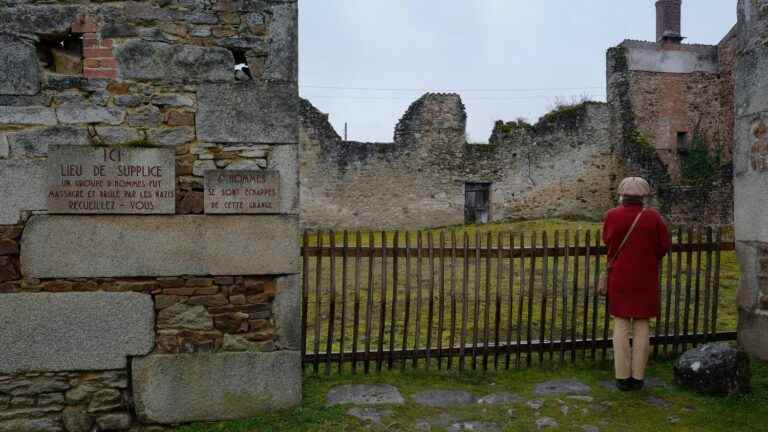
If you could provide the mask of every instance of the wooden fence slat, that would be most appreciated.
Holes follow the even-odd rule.
[[[598,314],[599,297],[597,290],[597,285],[600,273],[600,255],[595,255],[595,261],[593,277],[592,302],[592,329],[591,336],[592,340],[591,357],[592,360],[596,360],[597,340]],[[601,232],[599,229],[596,233],[594,243],[596,248],[600,246]]]
[[[388,360],[388,369],[391,370],[394,364],[394,356],[396,333],[396,327],[398,320],[397,310],[398,298],[398,284],[399,280],[398,267],[398,258],[396,254],[393,254],[392,261],[392,268],[393,272],[392,281],[392,299],[389,348],[390,353],[392,354]],[[394,233],[393,246],[394,250],[399,249],[399,230]]]
[[[536,269],[536,255],[531,254],[530,259],[528,284],[529,288],[527,310],[527,318],[526,333],[527,337],[526,354],[526,366],[531,367],[533,355],[532,353],[533,333],[532,323],[533,315],[533,305],[535,289]],[[536,234],[534,231],[531,235],[531,247],[535,249],[537,242]]]
[[[590,286],[590,273],[591,267],[589,250],[591,247],[591,230],[586,230],[585,245],[587,249],[587,252],[584,257],[584,288],[583,311],[583,323],[582,340],[587,340],[588,330],[588,326]],[[582,359],[585,360],[587,350],[582,350]]]
[[[540,306],[539,341],[542,342],[538,353],[539,357],[539,364],[543,364],[544,360],[544,343],[546,336],[547,310],[548,302],[548,254],[545,253],[542,260],[542,275],[541,282],[542,300]],[[548,238],[547,233],[545,230],[542,234],[542,246],[546,252],[548,249]]]
[[[408,350],[408,336],[410,320],[411,292],[411,261],[410,246],[411,242],[410,237],[410,231],[405,231],[405,246],[406,250],[405,263],[405,298],[404,321],[402,339],[402,350]],[[401,365],[401,369],[403,372],[406,368],[407,363],[406,359],[402,359]]]
[[[426,350],[427,353],[425,365],[426,370],[429,370],[431,365],[431,357],[432,339],[434,316],[435,279],[435,265],[434,252],[433,235],[430,230],[427,235],[428,247],[428,261],[430,276],[429,281],[429,295],[428,312],[427,335]]]
[[[330,266],[329,270],[330,280],[329,290],[330,294],[326,348],[327,357],[326,361],[325,370],[326,375],[330,375],[331,367],[330,355],[332,352],[334,337],[334,329],[336,306],[336,267],[335,269],[336,260],[335,253],[332,253],[330,260]],[[335,231],[328,231],[331,252],[335,252],[336,247],[335,240]]]
[[[417,235],[417,286],[416,290],[417,294],[415,330],[414,343],[414,350],[418,351],[420,345],[421,329],[421,316],[423,299],[422,298],[422,282],[423,278],[422,263],[422,255],[423,245],[422,232],[418,230]],[[418,358],[414,356],[412,364],[415,370],[418,366]]]
[[[450,298],[451,303],[450,307],[451,311],[451,318],[449,342],[449,346],[447,362],[447,369],[451,371],[453,364],[453,348],[455,345],[455,337],[457,313],[456,282],[457,251],[456,247],[456,234],[455,230],[451,230],[451,252],[450,275]]]
[[[672,304],[672,283],[673,261],[673,253],[669,251],[666,257],[667,264],[666,279],[666,293],[664,334],[669,336],[670,326],[671,328],[670,320]],[[669,345],[665,342],[663,351],[665,356],[668,356]]]
[[[559,257],[556,253],[553,258],[552,285],[552,303],[549,342],[548,348],[549,358],[552,362],[554,354],[553,349],[555,337],[555,332],[557,319],[558,303],[558,287],[559,265]],[[555,230],[554,237],[554,244],[555,250],[560,250],[560,236],[559,230]]]
[[[481,266],[480,252],[481,248],[481,238],[478,230],[475,237],[475,248],[474,267],[475,271],[474,276],[474,302],[473,325],[473,335],[472,358],[472,369],[476,371],[477,365],[479,323],[480,307],[480,288]]]
[[[494,329],[494,342],[495,346],[499,346],[500,342],[500,330],[501,310],[502,302],[501,298],[502,286],[501,278],[503,263],[501,251],[502,249],[502,234],[500,231],[497,235],[497,248],[498,254],[496,260],[496,275],[495,298]],[[498,370],[499,362],[499,353],[497,350],[494,354],[494,370]]]
[[[383,366],[383,360],[384,342],[386,322],[387,290],[387,236],[386,231],[381,231],[381,243],[380,247],[381,253],[381,267],[380,299],[378,337],[378,355],[376,369],[380,372]]]
[[[489,346],[490,328],[490,324],[491,292],[491,257],[490,253],[486,255],[484,277],[485,282],[483,324],[483,338],[484,346]],[[483,370],[488,371],[488,350],[483,350]],[[486,246],[489,252],[492,248],[492,233],[487,232]]]
[[[508,296],[507,307],[508,311],[507,318],[507,324],[506,341],[507,345],[505,353],[505,369],[509,370],[511,362],[510,360],[511,356],[512,333],[514,312],[514,282],[515,278],[514,267],[514,259],[510,253],[508,265],[509,267],[508,292]],[[508,233],[509,241],[509,248],[514,249],[514,233]]]
[[[686,252],[686,269],[685,276],[686,274],[685,289],[685,304],[683,322],[683,336],[687,337],[689,334],[689,326],[691,302],[692,290],[692,274],[693,254],[690,250]],[[687,244],[692,244],[693,240],[693,233],[692,228],[689,227],[687,231]],[[687,345],[683,343],[682,348],[682,352],[687,351]]]
[[[577,326],[578,293],[579,275],[579,256],[574,252],[573,259],[574,263],[573,276],[573,286],[571,308],[572,306],[571,314],[571,341],[576,340]],[[574,248],[579,249],[580,231],[577,229],[574,238]],[[571,352],[571,362],[575,364],[576,358],[576,349],[575,345],[572,345]]]
[[[603,304],[603,309],[604,313],[603,322],[603,341],[607,341],[609,337],[610,327],[610,323],[609,298],[607,295],[602,298]],[[607,345],[604,344],[602,349],[601,356],[601,361],[605,362],[608,358],[607,349]],[[603,233],[598,234],[599,242],[602,242],[602,237]],[[607,270],[608,266],[607,255],[605,265]],[[600,279],[595,278],[595,284],[597,285],[599,280]],[[598,271],[598,275],[601,273]]]
[[[303,248],[302,253],[302,333],[301,354],[303,359],[307,353],[308,336],[308,311],[309,289],[309,281],[310,263],[309,255],[306,248]],[[308,246],[309,240],[309,234],[307,230],[304,230],[302,242],[304,246]]]
[[[519,255],[520,259],[520,269],[519,271],[520,277],[518,301],[517,327],[516,332],[516,353],[515,368],[521,368],[521,355],[522,327],[523,307],[526,289],[527,286],[525,282],[525,257],[522,253]],[[523,252],[525,243],[525,237],[523,233],[520,233],[519,238],[520,242],[519,249]]]
[[[444,325],[445,311],[444,307],[445,301],[445,255],[441,253],[439,261],[439,295],[438,318],[437,350],[438,370],[442,370],[443,354],[443,343]],[[441,230],[439,237],[440,248],[441,250],[445,249],[445,232]]]
[[[659,260],[658,267],[659,271],[658,280],[658,295],[659,313],[655,316],[654,335],[655,337],[659,337],[661,333],[664,301],[663,282],[664,261],[663,257]],[[659,346],[654,344],[652,355],[654,359],[658,358],[659,352]],[[607,297],[606,302],[607,304]]]
[[[366,305],[366,321],[365,344],[364,369],[364,373],[368,375],[370,368],[370,357],[372,326],[373,312],[374,272],[375,261],[374,256],[375,243],[373,231],[369,231],[369,245],[368,250],[369,254],[368,259],[368,279]]]
[[[320,343],[321,333],[320,335],[321,321],[321,292],[322,270],[322,254],[318,253],[316,260],[316,273],[315,286],[316,290],[315,295],[315,317],[314,340],[314,346],[313,346],[315,355],[319,358]],[[322,231],[317,233],[318,241],[317,240],[318,247],[318,251],[322,251],[323,241]],[[313,371],[315,374],[319,373],[319,361],[315,361],[313,365]]]
[[[701,335],[699,332],[700,310],[701,296],[701,277],[702,255],[701,249],[696,252],[696,259],[695,288],[694,304],[693,325],[693,331],[694,341],[693,346],[695,347],[699,345]],[[696,243],[701,244],[703,241],[703,233],[701,229],[697,229]]]
[[[711,332],[716,335],[718,324],[719,295],[721,267],[721,249],[716,247],[715,254],[715,265],[714,274],[718,276],[714,278],[713,291],[712,316]],[[723,231],[722,227],[717,227],[716,244],[721,244],[722,242]]]
[[[354,261],[354,306],[353,329],[352,355],[354,360],[357,354],[358,348],[360,310],[360,303],[361,299],[360,286],[361,236],[361,232],[356,230],[355,237],[355,247],[356,253]],[[352,373],[356,374],[358,361],[352,360]]]
[[[713,258],[712,250],[708,248],[706,255],[705,291],[704,308],[704,313],[703,332],[705,336],[705,341],[710,342],[711,302],[712,280]],[[712,245],[713,241],[713,231],[710,226],[707,230],[707,244]]]
[[[342,266],[342,290],[341,313],[340,341],[339,353],[340,353],[338,365],[338,372],[341,373],[343,369],[345,348],[345,342],[346,318],[347,294],[348,266],[348,253],[349,249],[348,236],[348,230],[343,230],[343,242],[342,249],[343,247]]]
[[[678,251],[676,254],[675,281],[675,298],[674,305],[675,309],[674,324],[673,355],[677,355],[679,351],[680,321],[681,293],[682,285],[681,277],[682,269],[682,252]],[[683,244],[683,232],[681,227],[678,227],[677,232],[677,242]]]
[[[568,287],[569,279],[570,243],[570,230],[566,230],[564,235],[565,243],[565,250],[562,280],[562,305],[561,331],[560,360],[561,366],[565,361],[565,345],[568,329]]]
[[[465,369],[465,361],[466,355],[465,351],[467,332],[468,310],[468,294],[469,284],[468,280],[469,274],[469,238],[467,233],[465,231],[463,238],[463,263],[462,286],[462,307],[460,340],[459,363],[459,370],[462,371]]]

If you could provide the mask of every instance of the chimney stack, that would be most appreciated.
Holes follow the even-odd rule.
[[[681,32],[681,20],[682,0],[659,0],[656,2],[657,22],[657,42],[668,42],[680,43],[683,39]]]

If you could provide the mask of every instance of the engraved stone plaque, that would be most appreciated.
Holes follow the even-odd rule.
[[[278,171],[244,170],[210,170],[205,175],[205,195],[204,200],[205,214],[272,214],[280,212],[280,175]]]
[[[175,214],[175,156],[173,149],[128,147],[50,146],[48,157],[48,212],[52,214]]]

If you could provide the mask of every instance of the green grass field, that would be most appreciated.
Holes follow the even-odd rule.
[[[349,352],[357,328],[357,351],[365,350],[366,342],[374,352],[382,341],[385,351],[394,337],[393,347],[424,348],[428,342],[434,348],[460,344],[463,334],[465,343],[495,339],[497,318],[501,343],[509,336],[515,342],[519,332],[523,341],[531,333],[533,339],[540,339],[542,322],[546,322],[545,339],[559,340],[563,329],[567,338],[573,333],[574,317],[577,338],[596,336],[601,339],[605,330],[604,298],[594,298],[594,287],[598,269],[592,256],[588,275],[584,257],[568,259],[568,281],[563,281],[566,259],[547,259],[537,258],[533,272],[531,258],[510,260],[475,261],[473,256],[463,260],[463,245],[466,238],[470,247],[474,247],[478,233],[482,247],[486,248],[489,233],[494,247],[500,242],[508,248],[511,234],[516,245],[531,246],[531,236],[535,236],[540,247],[545,232],[551,247],[557,238],[562,247],[567,236],[572,247],[577,236],[582,247],[589,231],[591,246],[602,244],[597,234],[602,225],[594,222],[555,219],[491,224],[422,231],[422,262],[419,266],[414,251],[409,262],[399,257],[396,292],[393,288],[393,261],[390,257],[383,268],[381,258],[362,258],[356,267],[354,258],[348,258],[346,268],[341,257],[335,258],[335,278],[331,278],[331,258],[323,258],[322,271],[318,280],[316,258],[310,258],[308,277],[308,352],[325,352],[329,331],[333,332],[332,352],[338,352],[342,347]],[[704,310],[707,305],[706,272],[695,274],[696,262],[701,258],[702,268],[707,269],[707,253],[691,254],[691,274],[689,279],[687,253],[680,254],[680,278],[670,278],[669,310],[662,308],[661,334],[667,331],[667,312],[669,316],[668,333],[689,331],[705,329]],[[733,252],[722,252],[717,327],[718,331],[735,330],[737,318],[735,300],[740,271]],[[452,232],[456,232],[457,258],[429,260],[428,245],[431,234],[433,247],[452,246]],[[361,250],[382,246],[382,233],[361,233]],[[308,244],[315,247],[320,242],[327,247],[331,239],[327,234],[310,236]],[[665,259],[662,276],[663,305],[667,297],[667,274],[670,262]],[[381,337],[382,294],[386,295],[387,305],[384,311],[383,337]],[[347,242],[353,250],[357,244],[357,233],[350,233]],[[335,247],[344,245],[343,233],[334,233]],[[678,255],[673,254],[671,275],[676,274]],[[393,246],[394,232],[386,232],[387,246]],[[407,234],[400,232],[399,246],[404,247]],[[410,233],[410,247],[416,247],[416,233]],[[396,294],[393,332],[392,300]],[[330,314],[330,303],[335,298],[334,314]],[[584,288],[587,284],[591,287],[587,299]],[[715,283],[711,282],[709,292],[713,294]],[[676,321],[676,309],[680,309],[680,317]],[[603,256],[599,268],[606,266]],[[497,315],[496,300],[501,303]],[[535,275],[533,286],[530,279],[531,274]],[[596,304],[598,313],[593,316]],[[528,313],[529,299],[532,307]]]

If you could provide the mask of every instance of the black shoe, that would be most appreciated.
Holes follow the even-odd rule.
[[[633,387],[632,378],[627,378],[629,379],[616,379],[616,387],[621,391],[629,391],[633,390]]]
[[[631,387],[632,390],[637,391],[642,390],[644,387],[644,380],[640,380],[632,378],[629,378]]]

